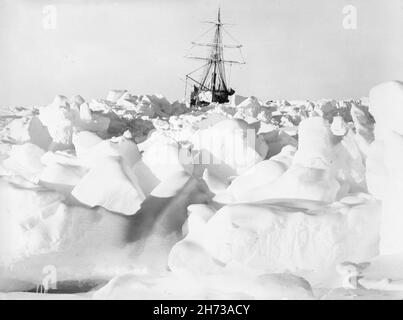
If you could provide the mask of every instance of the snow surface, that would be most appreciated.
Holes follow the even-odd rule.
[[[161,95],[134,95],[124,90],[111,90],[104,99],[86,101],[80,96],[68,98],[59,94],[48,106],[2,110],[0,117],[0,285],[1,299],[361,299],[397,299],[403,297],[403,254],[401,193],[403,178],[401,170],[403,144],[400,119],[403,84],[390,81],[373,88],[368,101],[272,101],[264,103],[255,97],[233,96],[228,104],[216,104],[192,110],[178,100],[172,103]],[[37,293],[50,266],[55,269],[57,281],[47,294]]]

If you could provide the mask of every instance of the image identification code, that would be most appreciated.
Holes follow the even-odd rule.
[[[165,306],[161,304],[160,306],[155,306],[153,312],[154,315],[174,315],[184,317],[189,314],[202,315],[247,315],[249,311],[250,305],[238,304],[234,305],[230,304],[229,305],[221,304],[200,304],[195,307],[177,306]]]

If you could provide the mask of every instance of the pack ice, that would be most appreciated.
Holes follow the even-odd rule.
[[[70,98],[59,95],[47,106],[15,109],[1,116],[6,124],[1,130],[0,172],[0,292],[31,292],[42,282],[44,266],[51,265],[56,268],[59,292],[68,293],[72,286],[85,287],[85,298],[118,298],[173,297],[205,299],[226,298],[287,298],[304,299],[321,298],[326,290],[349,286],[368,260],[382,266],[384,254],[401,254],[403,250],[400,195],[403,181],[400,168],[403,133],[399,124],[403,94],[403,83],[389,81],[370,90],[369,105],[364,101],[262,101],[255,97],[233,96],[230,103],[191,109],[184,103],[177,101],[172,103],[160,95],[134,95],[125,90],[111,90],[104,99],[85,100],[81,95]],[[376,272],[370,267],[365,282],[368,287],[380,284],[369,277]]]

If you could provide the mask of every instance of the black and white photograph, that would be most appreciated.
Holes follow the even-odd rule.
[[[182,318],[203,315],[249,316],[254,308],[248,301],[299,300],[403,300],[403,0],[0,0],[0,300],[131,300],[172,301],[169,305],[157,302],[148,315]],[[200,301],[196,308],[178,306],[184,300]]]

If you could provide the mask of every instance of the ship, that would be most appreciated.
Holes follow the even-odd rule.
[[[187,90],[188,82],[192,83],[192,90],[190,94],[190,106],[205,106],[211,103],[225,103],[229,102],[229,97],[235,93],[235,90],[229,87],[229,80],[226,76],[226,66],[230,64],[230,69],[233,64],[245,64],[241,50],[242,46],[226,29],[227,24],[221,23],[221,11],[219,7],[216,21],[205,21],[205,23],[213,24],[213,27],[206,31],[214,30],[214,34],[212,42],[203,43],[197,42],[192,42],[193,47],[208,47],[208,53],[207,57],[191,56],[187,55],[186,58],[202,61],[205,63],[200,67],[186,75],[186,81],[185,96]],[[229,60],[224,60],[224,49],[238,49],[243,61]],[[233,44],[223,44],[223,33],[225,33],[237,43]],[[195,79],[194,74],[202,70],[200,78]]]

